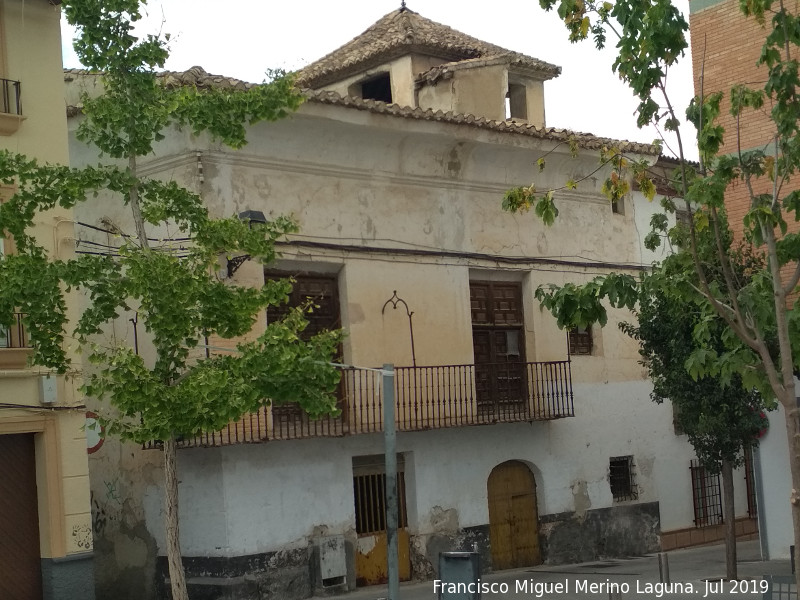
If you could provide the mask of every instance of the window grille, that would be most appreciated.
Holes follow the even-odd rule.
[[[751,518],[757,518],[757,506],[755,484],[755,478],[753,458],[753,450],[751,446],[746,446],[744,450],[744,474],[747,494],[748,516]]]
[[[609,463],[609,479],[612,495],[615,501],[636,500],[638,496],[636,487],[632,456],[623,456],[619,457],[611,457]]]
[[[695,526],[699,528],[723,523],[722,500],[720,477],[719,473],[713,473],[701,465],[698,460],[692,460],[690,464],[692,487]]]
[[[10,327],[0,326],[0,348],[27,348],[31,347],[23,322],[23,313],[14,313],[14,324]]]
[[[569,346],[569,351],[570,355],[591,355],[593,347],[593,341],[591,327],[576,327],[569,330],[568,336]]]
[[[0,112],[8,114],[18,115],[22,115],[21,102],[21,82],[2,78],[0,81]]]
[[[353,483],[355,506],[356,528],[358,535],[368,535],[386,531],[386,477],[383,464],[384,456],[354,457],[354,470]],[[398,455],[397,491],[398,501],[398,528],[407,528],[407,514],[405,496],[404,460]]]

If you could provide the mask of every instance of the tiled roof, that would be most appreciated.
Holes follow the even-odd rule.
[[[572,140],[581,148],[597,150],[603,147],[616,147],[623,151],[656,156],[660,155],[660,148],[655,145],[608,138],[556,128],[539,128],[528,123],[511,120],[497,121],[471,115],[427,109],[406,107],[374,100],[368,100],[347,96],[343,96],[331,91],[304,89],[302,93],[308,102],[331,105],[409,119],[461,125],[493,131],[522,135],[558,142],[568,142]],[[160,74],[169,86],[186,85],[195,85],[200,88],[209,87],[219,87],[245,89],[256,85],[233,78],[209,74],[200,67],[194,67],[184,72],[164,72]],[[70,81],[79,76],[99,75],[85,70],[73,69],[66,69],[64,73],[65,81]],[[67,106],[67,116],[74,116],[80,113],[80,107]]]
[[[379,114],[383,114],[410,119],[464,125],[493,131],[524,135],[536,138],[558,142],[574,141],[578,147],[595,150],[605,147],[615,147],[625,152],[658,156],[661,151],[657,145],[600,137],[587,133],[574,132],[568,129],[548,128],[539,128],[526,122],[510,120],[497,121],[475,116],[428,109],[405,107],[395,104],[389,104],[375,100],[366,100],[349,96],[343,96],[331,91],[304,89],[303,93],[309,102],[347,107]]]
[[[401,8],[386,15],[361,34],[343,46],[300,70],[298,74],[298,83],[305,87],[316,88],[410,52],[415,52],[441,58],[448,61],[493,57],[501,55],[514,55],[517,63],[548,78],[558,76],[562,70],[558,66],[487,43],[425,18],[406,8]]]
[[[185,71],[164,71],[158,73],[158,77],[164,80],[166,87],[171,88],[186,85],[195,85],[198,89],[215,88],[219,87],[224,88],[247,89],[257,85],[231,77],[209,74],[201,66],[195,66]],[[102,74],[100,73],[84,69],[69,68],[64,70],[64,78],[68,83],[77,77],[98,76]]]

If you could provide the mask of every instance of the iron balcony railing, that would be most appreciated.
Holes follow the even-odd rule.
[[[570,361],[565,361],[410,367],[396,367],[394,380],[396,428],[400,431],[412,431],[500,423],[543,421],[574,416]],[[383,395],[380,375],[372,370],[349,368],[343,370],[339,391],[340,416],[311,419],[296,406],[265,407],[218,432],[202,434],[182,441],[182,446],[213,446],[315,437],[330,437],[383,432]]]
[[[0,326],[0,349],[10,349],[31,348],[30,343],[26,334],[23,322],[23,313],[15,313],[12,326],[8,327]]]
[[[0,112],[9,114],[22,115],[21,96],[21,83],[18,81],[0,78]]]

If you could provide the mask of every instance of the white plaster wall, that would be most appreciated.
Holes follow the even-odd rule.
[[[785,411],[779,406],[777,410],[767,413],[770,425],[769,430],[765,436],[761,438],[759,448],[764,497],[763,505],[759,507],[766,519],[766,527],[769,559],[789,558],[789,546],[793,544],[792,521],[789,499],[790,495],[790,474],[788,440],[787,441]]]
[[[660,196],[656,195],[654,201],[648,201],[646,197],[639,192],[632,192],[626,200],[633,211],[631,217],[635,235],[641,248],[641,255],[640,262],[647,265],[663,260],[670,253],[668,245],[664,244],[652,252],[644,247],[644,239],[651,230],[650,222],[653,215],[664,212],[660,204]],[[674,225],[674,214],[667,214],[671,226]]]
[[[671,407],[650,402],[650,384],[639,382],[574,387],[576,417],[547,422],[485,426],[398,434],[397,449],[406,455],[406,480],[410,527],[413,533],[432,533],[439,510],[456,510],[459,528],[488,524],[487,480],[493,467],[508,460],[522,460],[531,467],[536,479],[540,515],[614,506],[608,481],[608,461],[611,456],[633,455],[639,499],[630,503],[660,501],[662,530],[693,526],[689,461],[694,455],[689,445],[672,433]],[[351,533],[355,528],[352,483],[352,457],[383,453],[383,438],[378,433],[347,438],[307,440],[181,451],[180,458],[182,542],[186,555],[235,556],[306,545],[317,533]],[[148,526],[163,550],[160,498],[151,493],[147,511]]]

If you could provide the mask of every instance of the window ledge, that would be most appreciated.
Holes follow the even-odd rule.
[[[21,115],[17,115],[13,114],[0,112],[0,135],[5,136],[11,135],[17,131],[25,117]]]
[[[27,366],[29,357],[33,355],[33,348],[0,348],[0,369],[21,369]]]

